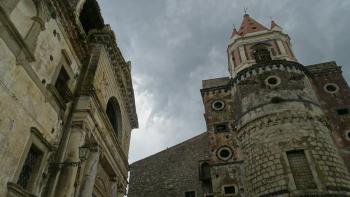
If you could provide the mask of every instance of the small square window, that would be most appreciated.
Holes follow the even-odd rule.
[[[214,127],[214,131],[217,132],[228,132],[229,131],[227,123],[222,123],[218,124],[215,124]]]
[[[224,186],[224,194],[235,194],[236,193],[236,189],[235,186]]]
[[[340,115],[345,115],[349,114],[349,109],[347,108],[343,108],[341,109],[337,109],[337,114]]]
[[[185,193],[185,197],[196,197],[195,191],[188,191],[186,192]]]

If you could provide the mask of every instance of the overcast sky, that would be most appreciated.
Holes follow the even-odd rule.
[[[126,60],[130,60],[132,64],[132,73],[136,104],[140,128],[133,130],[131,139],[130,156],[130,163],[177,144],[200,133],[205,132],[205,122],[203,116],[203,107],[200,94],[201,82],[205,79],[228,76],[226,51],[229,38],[231,34],[233,25],[239,27],[242,20],[244,6],[248,8],[248,13],[255,19],[270,28],[270,16],[291,36],[294,51],[300,63],[305,65],[334,60],[341,66],[348,81],[350,81],[349,49],[350,45],[350,0],[344,0],[218,0],[99,0],[105,22],[110,24],[116,33],[117,43],[121,49]]]

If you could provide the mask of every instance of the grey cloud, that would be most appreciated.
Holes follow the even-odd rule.
[[[100,0],[101,9],[106,22],[111,24],[117,35],[117,41],[126,59],[132,60],[133,66],[132,70],[138,114],[140,121],[140,129],[134,131],[132,136],[130,154],[130,162],[134,161],[155,153],[165,148],[176,144],[195,135],[205,131],[205,124],[203,116],[203,107],[200,94],[201,80],[223,76],[227,76],[227,65],[226,48],[233,25],[240,26],[244,7],[248,7],[248,13],[254,18],[269,27],[270,15],[289,34],[292,40],[294,51],[301,63],[307,64],[318,63],[324,61],[335,60],[341,65],[348,80],[350,79],[350,70],[347,62],[348,50],[350,39],[348,35],[350,14],[350,1],[304,0],[261,0],[257,1],[247,0],[148,0]]]

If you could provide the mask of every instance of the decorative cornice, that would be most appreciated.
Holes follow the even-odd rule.
[[[8,192],[9,194],[7,195],[11,196],[26,197],[37,197],[37,196],[25,190],[21,187],[15,183],[11,182],[8,182],[7,185]]]
[[[269,62],[258,64],[256,64],[250,67],[244,69],[237,73],[236,77],[235,78],[231,78],[229,83],[227,85],[223,85],[207,88],[205,88],[201,89],[201,91],[202,97],[209,94],[211,91],[211,93],[215,93],[215,91],[219,91],[223,90],[225,91],[229,90],[236,85],[246,78],[250,76],[256,75],[265,72],[275,70],[280,70],[284,69],[284,71],[289,72],[303,72],[303,73],[308,76],[312,76],[311,75],[307,68],[301,64],[297,62],[288,61],[284,60],[272,60]]]
[[[89,42],[92,43],[104,44],[109,57],[112,64],[117,84],[121,91],[124,102],[126,106],[127,112],[128,113],[132,128],[138,128],[138,119],[136,111],[135,101],[134,97],[134,93],[131,76],[131,67],[129,62],[126,62],[121,52],[116,43],[115,33],[111,30],[110,26],[106,25],[104,29],[98,30],[94,30],[90,31],[88,38]]]
[[[210,93],[215,94],[216,92],[220,92],[222,91],[226,92],[230,90],[231,88],[231,84],[229,83],[230,84],[219,86],[207,88],[204,88],[200,90],[201,92],[202,97],[209,95]]]
[[[68,36],[69,40],[72,45],[74,50],[78,57],[81,62],[84,62],[88,55],[88,46],[86,41],[85,40],[85,36],[81,34],[81,32],[76,20],[75,10],[70,4],[69,6],[69,1],[51,0],[46,0],[48,4],[49,8],[51,12],[51,16],[55,18],[58,18],[60,23],[61,23],[65,30],[65,31]]]
[[[251,43],[247,41],[247,40],[256,38],[261,37],[262,40],[266,41],[266,39],[270,40],[288,38],[290,41],[290,39],[289,35],[279,31],[273,31],[265,30],[267,31],[262,31],[258,32],[250,33],[244,36],[234,37],[237,39],[231,39],[227,50],[229,51],[230,48],[234,48],[238,46],[239,45],[248,44]],[[266,37],[267,34],[270,37]]]
[[[284,60],[272,60],[266,63],[256,64],[250,67],[244,69],[237,73],[236,77],[231,80],[232,85],[236,85],[237,84],[241,81],[250,76],[260,74],[267,71],[278,70],[284,69],[285,71],[290,72],[302,72],[308,76],[310,76],[310,74],[306,67],[301,64],[297,62],[288,61]]]
[[[57,149],[57,147],[53,145],[45,139],[45,138],[42,133],[35,128],[34,127],[30,127],[32,128],[30,129],[33,134],[38,138],[39,138],[42,143],[51,151],[53,151]]]

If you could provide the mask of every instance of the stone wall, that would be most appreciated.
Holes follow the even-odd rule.
[[[233,89],[234,101],[237,106],[241,106],[237,123],[238,140],[245,159],[246,190],[248,196],[266,196],[277,195],[332,194],[349,196],[350,181],[348,172],[330,135],[330,128],[322,111],[305,69],[297,63],[292,63],[287,62],[271,62],[265,65],[257,65],[247,71],[243,71],[235,81],[236,88]],[[314,180],[308,185],[297,185],[303,180]],[[294,154],[297,154],[297,163],[293,163]],[[305,169],[301,173],[293,170],[295,165],[295,169]],[[271,77],[275,79],[270,81]]]
[[[235,197],[239,197],[244,196],[245,181],[244,177],[245,177],[243,166],[241,161],[237,162],[228,162],[224,164],[222,164],[212,165],[211,170],[211,176],[212,190],[213,190],[212,194],[216,197],[223,197],[228,196],[228,195],[224,193],[224,187],[226,186],[230,186],[235,188]]]
[[[130,183],[128,197],[175,197],[184,196],[186,191],[195,191],[197,196],[203,196],[207,191],[202,189],[202,184],[199,180],[199,168],[201,161],[204,161],[208,159],[208,137],[206,132],[189,140],[144,159],[131,164],[130,169]]]
[[[65,1],[5,0],[0,2],[0,109],[0,142],[2,146],[0,153],[1,158],[0,181],[0,196],[88,196],[92,194],[94,186],[108,185],[108,190],[99,196],[124,196],[127,186],[128,166],[128,158],[131,130],[138,126],[131,76],[131,64],[125,61],[116,43],[115,35],[110,26],[104,24],[97,2],[92,0],[87,12],[91,11],[97,15],[99,24],[91,24],[95,34],[104,35],[103,40],[89,40],[88,36],[94,33],[84,32],[78,17],[84,4],[85,0]],[[106,114],[106,104],[111,97],[115,97],[120,106],[120,114],[116,117],[121,119],[121,127],[120,136],[116,136]],[[88,150],[85,158],[80,158],[79,151],[81,147]],[[27,185],[20,184],[18,180],[24,180]],[[60,73],[64,67],[64,78]]]
[[[342,155],[350,172],[350,89],[347,83],[342,75],[341,67],[337,66],[336,62],[327,62],[319,64],[307,66],[307,68],[312,75],[312,80],[318,97],[320,101],[321,107],[324,112],[327,116],[329,121],[332,128],[332,132],[333,138]],[[327,90],[327,85],[331,85],[335,87],[335,89],[333,92]],[[338,110],[342,109],[347,109],[348,113],[338,114]]]
[[[52,154],[49,152],[56,148],[62,133],[62,123],[63,115],[58,104],[53,97],[53,96],[47,88],[48,84],[54,83],[56,74],[60,68],[63,58],[69,58],[71,63],[69,66],[72,72],[72,83],[71,88],[74,89],[74,75],[79,69],[79,61],[76,61],[75,56],[64,36],[65,33],[61,31],[60,26],[54,19],[51,18],[46,21],[45,28],[38,33],[38,37],[32,52],[35,61],[28,59],[19,59],[14,51],[16,44],[14,40],[23,39],[13,34],[1,34],[0,45],[0,61],[1,65],[0,70],[0,105],[1,109],[0,118],[0,142],[3,146],[0,152],[1,158],[0,165],[4,167],[0,171],[0,196],[7,196],[7,183],[16,183],[22,166],[33,140],[39,139],[39,143],[45,144],[44,150],[45,154],[44,161],[38,173],[45,178],[37,181],[36,186],[32,193],[40,193],[47,180],[48,157]],[[7,21],[6,18],[1,17],[1,26],[4,27],[5,23],[10,23],[15,21]],[[31,128],[36,128],[36,135]],[[56,35],[60,35],[60,38],[54,36],[53,31]],[[9,31],[6,27],[3,31]],[[16,20],[20,19],[12,18]]]

